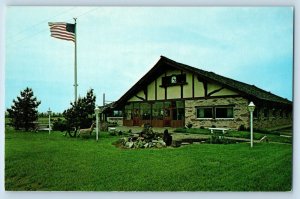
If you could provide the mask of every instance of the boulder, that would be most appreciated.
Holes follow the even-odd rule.
[[[130,148],[132,148],[134,144],[135,143],[130,141],[125,143],[125,147]]]

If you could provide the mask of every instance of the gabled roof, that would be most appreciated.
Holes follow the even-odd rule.
[[[218,83],[225,87],[236,91],[249,98],[253,99],[257,99],[269,102],[278,103],[285,105],[292,105],[292,102],[287,99],[281,97],[266,91],[255,86],[251,85],[238,81],[210,72],[203,70],[174,61],[166,57],[162,56],[159,60],[149,72],[147,73],[131,88],[115,103],[115,107],[121,105],[125,103],[134,95],[141,90],[142,86],[148,84],[152,81],[154,76],[160,75],[163,70],[162,65],[177,69],[193,73],[205,80]]]

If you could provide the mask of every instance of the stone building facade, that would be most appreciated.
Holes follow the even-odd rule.
[[[209,127],[221,127],[233,129],[238,129],[241,125],[249,126],[249,112],[247,108],[249,101],[241,97],[229,97],[227,98],[204,99],[196,100],[186,100],[185,103],[186,108],[185,111],[185,124],[192,124],[192,127],[197,128],[204,127],[208,128]],[[233,118],[197,118],[197,107],[210,107],[214,108],[221,107],[228,107],[228,106],[233,108]]]

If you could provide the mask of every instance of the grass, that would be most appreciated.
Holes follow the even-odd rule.
[[[85,139],[64,137],[61,132],[45,133],[16,132],[8,127],[6,131],[5,144],[5,190],[49,190],[61,191],[65,190],[104,191],[287,191],[291,190],[292,168],[292,145],[288,144],[263,143],[257,144],[251,149],[247,143],[220,145],[206,144],[190,145],[177,148],[151,149],[123,149],[117,148],[111,144],[119,138],[102,132],[98,143],[93,139]]]
[[[273,142],[288,143],[292,144],[293,139],[291,138],[293,137],[283,137],[279,136],[280,134],[285,135],[291,135],[291,129],[285,129],[279,132],[278,131],[274,132],[274,135],[272,132],[264,133],[257,132],[253,132],[253,139],[255,140],[259,140],[265,136],[266,135],[268,139],[269,142]],[[209,129],[193,128],[188,129],[184,128],[178,128],[173,132],[180,133],[200,134],[209,135],[211,135],[211,133]],[[232,137],[241,138],[250,139],[250,132],[248,131],[229,131],[224,135],[227,137]]]

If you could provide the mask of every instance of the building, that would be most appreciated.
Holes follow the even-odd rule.
[[[256,86],[237,81],[214,73],[206,71],[176,62],[168,58],[162,56],[159,60],[149,72],[148,72],[116,102],[112,105],[114,110],[122,110],[123,114],[123,124],[126,126],[139,126],[148,123],[156,127],[182,127],[189,124],[196,128],[203,127],[223,127],[235,129],[249,128],[249,121],[250,115],[247,107],[251,100],[256,106],[254,114],[254,128],[264,129],[277,126],[292,125],[292,102],[288,100],[256,87]]]

